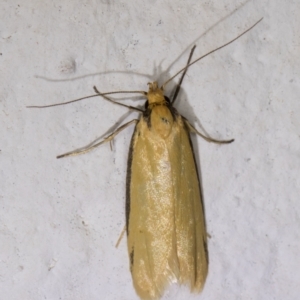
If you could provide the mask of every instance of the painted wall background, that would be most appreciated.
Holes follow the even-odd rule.
[[[197,44],[194,57],[198,57],[232,39],[263,16],[263,21],[238,41],[206,58],[189,69],[177,106],[178,110],[198,128],[219,139],[236,138],[233,144],[221,146],[205,142],[199,137],[193,137],[196,154],[201,171],[209,239],[209,275],[202,295],[191,295],[187,288],[172,285],[162,299],[286,299],[300,299],[300,209],[299,198],[300,176],[300,87],[299,72],[300,68],[299,1],[179,1],[107,1],[103,0],[21,1],[10,0],[0,3],[0,227],[0,299],[22,300],[138,299],[132,286],[125,237],[117,250],[115,244],[124,225],[125,183],[127,154],[133,128],[126,129],[113,141],[113,151],[108,144],[86,155],[56,160],[56,155],[81,147],[110,132],[138,115],[98,98],[86,100],[66,106],[44,109],[27,109],[26,105],[43,105],[66,101],[92,94],[94,84],[101,91],[128,90],[147,90],[147,82],[159,79],[161,83],[185,65],[191,45]],[[136,105],[144,101],[128,100],[127,104]]]

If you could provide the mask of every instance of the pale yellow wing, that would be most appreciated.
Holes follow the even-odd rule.
[[[189,286],[193,292],[200,292],[204,285],[208,270],[207,234],[205,224],[204,214],[197,169],[189,133],[181,117],[177,122],[180,133],[179,140],[175,142],[180,144],[181,147],[178,155],[174,152],[170,151],[170,158],[172,161],[177,159],[180,163],[175,165],[173,171],[173,181],[175,192],[175,219],[177,250],[177,256],[179,261],[180,273],[179,282]]]
[[[141,299],[156,299],[161,297],[166,287],[172,282],[177,282],[189,285],[192,291],[200,291],[204,283],[207,271],[206,233],[201,202],[197,172],[188,133],[181,117],[178,115],[174,120],[168,108],[160,106],[152,110],[151,117],[151,125],[142,117],[136,128],[132,141],[128,170],[127,215],[128,248],[133,282],[136,290]]]

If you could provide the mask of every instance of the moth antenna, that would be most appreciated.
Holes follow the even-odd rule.
[[[133,108],[130,106],[128,106],[114,101],[109,98],[105,97],[107,95],[121,93],[137,93],[145,95],[147,95],[147,93],[143,91],[117,91],[111,92],[101,93],[97,90],[95,86],[94,85],[94,89],[97,94],[83,97],[69,101],[65,102],[47,105],[39,106],[26,106],[26,108],[47,108],[51,107],[64,105],[80,101],[85,99],[102,96],[105,99],[116,104],[120,104],[119,105],[128,107]]]
[[[192,65],[194,64],[205,57],[219,50],[232,43],[239,38],[245,34],[253,28],[260,22],[264,19],[262,18],[256,22],[256,23],[246,30],[239,35],[235,38],[219,47],[213,50],[198,58],[183,68],[179,71],[173,76],[169,79],[162,85],[162,89],[164,90],[167,84],[178,75],[182,72],[184,71]]]
[[[112,92],[108,92],[100,94],[102,95],[117,94],[124,93],[128,93],[135,94],[133,93],[137,94],[141,94],[145,96],[147,95],[147,92],[143,91],[114,91]],[[94,90],[96,89],[95,85],[94,88],[93,86]]]
[[[188,69],[186,68],[181,77],[177,85],[173,96],[172,99],[171,103],[173,104],[175,101],[179,93],[181,86],[182,83]],[[191,50],[190,53],[188,60],[187,65],[189,64],[192,58],[194,51],[196,47],[196,45],[194,45]]]
[[[86,99],[90,98],[97,97],[100,95],[98,94],[94,94],[96,95],[92,95],[83,97],[69,101],[65,102],[58,103],[54,104],[39,106],[35,106],[31,105],[32,106],[26,106],[26,108],[46,108],[51,107],[64,105],[72,103]]]

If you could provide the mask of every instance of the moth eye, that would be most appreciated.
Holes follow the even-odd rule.
[[[170,99],[166,96],[164,96],[164,99],[167,101],[165,102],[171,103]]]

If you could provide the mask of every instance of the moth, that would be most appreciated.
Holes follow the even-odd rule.
[[[195,45],[191,51],[187,65],[161,86],[156,82],[149,83],[148,92],[136,91],[128,93],[140,93],[146,97],[145,110],[123,104],[110,99],[107,95],[120,92],[101,93],[94,87],[96,94],[88,97],[100,96],[111,102],[139,111],[141,115],[139,119],[131,121],[123,125],[102,141],[91,145],[83,149],[61,154],[58,158],[86,153],[104,143],[111,141],[120,132],[131,124],[135,124],[135,129],[131,141],[129,152],[126,185],[126,221],[127,243],[132,278],[135,289],[141,299],[159,299],[170,284],[174,282],[189,286],[191,292],[200,292],[203,288],[208,272],[208,262],[207,235],[199,179],[190,134],[195,132],[209,142],[222,143],[230,143],[234,140],[215,140],[200,133],[173,107],[183,79],[188,68],[199,60],[231,43],[250,30],[263,19],[261,19],[252,26],[233,40],[191,62]],[[179,73],[183,73],[172,99],[168,98],[164,93],[166,85]],[[45,107],[66,104],[84,99],[80,98],[69,102],[44,106]]]

